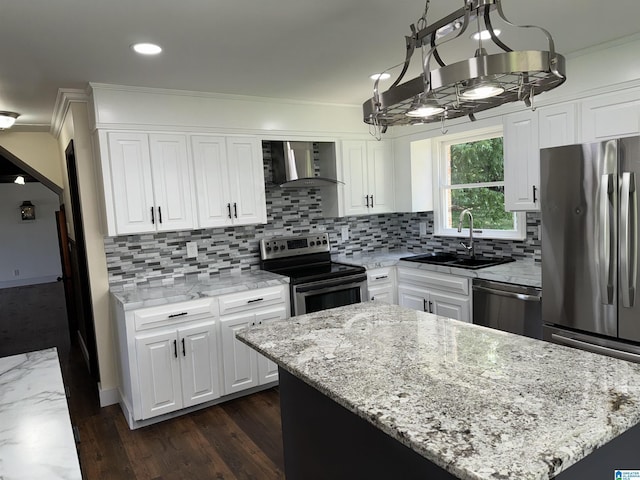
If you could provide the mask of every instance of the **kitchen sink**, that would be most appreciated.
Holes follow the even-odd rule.
[[[400,260],[420,263],[442,265],[461,268],[472,269],[478,269],[512,262],[516,259],[510,258],[489,257],[477,256],[473,257],[461,256],[449,253],[432,253],[428,254],[423,254],[400,258]]]

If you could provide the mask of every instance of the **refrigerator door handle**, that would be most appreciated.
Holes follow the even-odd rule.
[[[561,334],[553,333],[551,337],[552,342],[558,344],[568,346],[595,353],[606,355],[612,357],[637,363],[640,363],[640,355],[595,344],[579,340],[571,337],[567,337]]]
[[[614,265],[611,259],[611,231],[610,198],[614,191],[612,174],[603,174],[601,178],[599,201],[600,232],[598,253],[599,271],[599,281],[601,300],[603,304],[613,304],[613,274],[612,270]]]
[[[635,175],[632,171],[622,173],[620,216],[621,216],[620,231],[620,257],[621,285],[622,301],[623,307],[630,308],[634,306],[637,273],[637,198],[635,184]]]

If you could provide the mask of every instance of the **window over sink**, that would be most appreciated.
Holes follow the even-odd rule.
[[[447,135],[432,139],[434,161],[434,234],[442,236],[466,237],[469,233],[469,215],[463,217],[462,232],[457,231],[462,210],[471,209],[474,222],[474,237],[479,238],[510,239],[524,239],[526,235],[526,218],[524,213],[505,212],[504,195],[504,163],[502,126],[452,135]]]

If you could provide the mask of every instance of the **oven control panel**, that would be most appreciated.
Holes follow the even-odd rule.
[[[325,233],[311,234],[302,236],[265,238],[260,240],[260,254],[262,260],[290,257],[307,254],[316,253],[330,252],[329,234]]]

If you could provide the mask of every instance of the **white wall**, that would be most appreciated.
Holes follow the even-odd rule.
[[[8,184],[0,184],[0,263],[0,288],[51,282],[61,275],[61,270],[55,214],[59,207],[58,196],[40,183],[28,183],[24,185]],[[19,207],[25,199],[36,205],[36,219],[32,221],[22,221]]]

